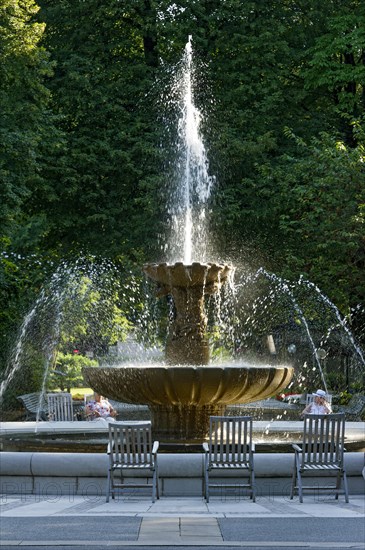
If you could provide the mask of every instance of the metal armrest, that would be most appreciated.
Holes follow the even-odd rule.
[[[154,441],[152,450],[152,454],[155,455],[156,455],[159,447],[159,441]]]
[[[210,452],[209,451],[209,447],[207,442],[203,442],[202,447],[203,445],[203,451],[206,453]]]
[[[301,451],[302,453],[302,448],[300,447],[296,444],[292,444],[292,447],[295,451],[300,453]]]

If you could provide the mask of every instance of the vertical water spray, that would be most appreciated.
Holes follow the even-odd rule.
[[[202,115],[194,103],[193,90],[193,77],[194,73],[191,38],[190,36],[185,49],[180,71],[179,71],[175,81],[174,89],[179,99],[179,115],[176,148],[177,159],[174,176],[175,186],[171,193],[169,208],[172,223],[171,232],[168,248],[169,252],[168,260],[172,263],[182,260],[185,265],[189,265],[194,261],[207,262],[208,237],[207,224],[207,208],[213,182],[213,178],[209,175],[207,155],[200,131]]]

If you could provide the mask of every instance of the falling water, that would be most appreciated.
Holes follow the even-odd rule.
[[[113,310],[110,305],[118,280],[114,273],[115,267],[107,261],[95,263],[81,258],[72,265],[64,262],[56,269],[49,282],[45,284],[36,302],[24,319],[19,331],[16,343],[8,358],[6,371],[0,385],[0,404],[2,404],[6,391],[10,385],[18,376],[18,372],[28,368],[34,365],[39,371],[39,375],[42,381],[41,387],[40,404],[52,371],[51,367],[55,356],[55,352],[60,344],[62,333],[69,332],[71,338],[77,332],[79,324],[84,324],[88,332],[88,338],[90,343],[103,340],[98,325],[113,327]],[[134,302],[137,290],[130,290],[130,300]],[[92,303],[93,309],[92,316],[89,310]],[[129,286],[126,281],[125,290]],[[126,303],[124,307],[132,307]],[[124,300],[122,294],[119,299]]]
[[[183,260],[184,264],[189,265],[194,261],[207,262],[208,235],[207,226],[208,203],[214,178],[208,174],[208,162],[205,147],[200,132],[202,114],[194,104],[193,89],[193,78],[194,70],[192,58],[192,49],[191,36],[189,40],[186,45],[181,68],[177,75],[174,88],[179,98],[178,138],[176,146],[178,160],[176,164],[174,179],[177,184],[170,197],[169,212],[171,216],[172,224],[169,246],[168,259],[171,263]]]
[[[59,337],[58,331],[60,322],[60,312],[65,296],[62,279],[68,279],[69,273],[62,272],[67,270],[62,267],[54,273],[49,284],[49,288],[44,287],[34,305],[24,319],[20,329],[16,344],[9,357],[3,380],[0,385],[0,403],[2,402],[5,392],[19,370],[20,370],[30,361],[32,361],[31,356],[37,349],[42,356],[44,355],[47,359],[43,366],[43,381],[42,388],[44,389],[48,371],[48,367],[52,357]],[[29,343],[32,342],[32,351],[29,350]],[[42,395],[40,395],[39,404],[42,400]]]
[[[310,352],[308,356],[314,363],[314,368],[320,377],[323,387],[327,392],[327,383],[328,365],[322,362],[320,353],[323,346],[323,336],[319,339],[320,326],[318,320],[320,315],[323,322],[322,331],[326,332],[328,337],[333,328],[340,328],[341,342],[334,338],[328,345],[332,358],[334,348],[338,359],[342,349],[348,348],[347,355],[352,357],[359,377],[364,368],[364,355],[335,305],[312,283],[301,278],[298,283],[291,283],[274,274],[267,271],[263,268],[259,268],[254,274],[240,276],[236,283],[236,293],[238,300],[231,296],[228,310],[224,315],[234,327],[235,348],[240,354],[254,334],[269,335],[272,330],[276,332],[275,342],[277,350],[281,357],[287,357],[287,353],[296,353],[289,351],[287,337],[297,337],[297,328],[304,333],[301,339],[302,347],[298,357],[302,356],[304,361],[302,367],[298,368],[297,377],[300,383],[304,380],[303,376],[307,365],[307,360],[303,354],[304,341],[309,345]],[[260,276],[275,286],[268,292],[264,291],[254,298]],[[260,320],[264,314],[266,319],[272,318],[265,327],[264,332]],[[249,304],[250,296],[254,299],[252,305],[242,309],[242,303]],[[309,289],[310,293],[306,296],[302,295],[301,288]],[[230,334],[221,336],[226,343],[230,340]],[[280,302],[285,296],[289,300],[286,304]],[[329,323],[333,322],[333,316],[335,320],[335,326],[329,327]],[[236,316],[235,322],[231,320]],[[294,322],[294,334],[292,326]]]
[[[360,359],[363,366],[365,366],[365,360],[364,355],[360,347],[357,345],[351,332],[346,325],[345,321],[341,317],[340,313],[338,309],[320,290],[317,285],[309,281],[304,280],[303,277],[300,277],[299,284],[304,284],[309,288],[313,288],[320,297],[322,301],[326,303],[334,312],[339,324],[343,329],[347,335],[353,347]]]
[[[39,304],[43,301],[44,297],[44,292],[42,291],[39,297],[29,313],[25,317],[21,326],[18,340],[12,354],[11,359],[8,363],[7,368],[5,372],[4,378],[0,385],[0,402],[1,404],[5,391],[19,369],[21,365],[20,358],[23,348],[23,344],[28,332],[28,328],[36,314]]]
[[[288,295],[292,303],[294,308],[302,322],[313,352],[313,356],[317,365],[325,391],[328,392],[325,378],[319,357],[306,319],[304,314],[302,310],[299,306],[296,300],[287,283],[277,276],[273,274],[268,272],[262,268],[257,271],[257,275],[262,274],[269,279],[273,281],[278,284],[281,289]]]

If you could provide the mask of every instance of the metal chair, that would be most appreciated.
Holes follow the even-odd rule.
[[[344,466],[344,446],[345,416],[343,413],[320,415],[304,414],[304,426],[302,446],[294,444],[292,446],[295,451],[295,456],[290,497],[291,500],[297,490],[300,502],[303,503],[303,490],[325,490],[334,489],[335,493],[335,498],[338,499],[338,494],[345,494],[345,501],[349,503],[347,478]],[[336,474],[336,484],[323,486],[318,485],[310,486],[303,486],[302,479],[303,474],[309,474],[313,475],[316,472],[325,472],[327,477],[327,475]],[[341,490],[341,478],[343,481],[343,490]]]
[[[51,421],[73,421],[74,419],[72,397],[70,393],[62,392],[52,393],[47,394],[48,408],[48,419]]]
[[[158,441],[152,442],[151,422],[136,421],[122,422],[113,421],[109,423],[109,440],[107,452],[109,456],[108,477],[106,495],[106,502],[109,502],[110,492],[114,500],[116,489],[133,488],[139,488],[152,487],[152,502],[159,498],[159,487],[157,453],[159,445]],[[124,473],[129,470],[136,473],[140,471],[152,472],[152,485],[145,483],[124,483]],[[115,479],[118,471],[120,479]]]
[[[223,487],[232,488],[247,488],[251,498],[255,502],[256,493],[255,486],[254,461],[254,445],[252,439],[252,418],[249,416],[240,416],[236,417],[226,416],[212,416],[210,419],[209,442],[202,443],[205,454],[204,479],[204,495],[208,503],[209,499],[210,488],[219,488]],[[222,472],[233,471],[246,471],[248,474],[247,483],[210,483],[210,473],[214,470]]]

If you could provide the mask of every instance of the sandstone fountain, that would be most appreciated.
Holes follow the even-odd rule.
[[[176,78],[175,86],[180,89],[180,111],[178,148],[179,168],[175,174],[176,188],[170,193],[174,200],[170,205],[171,233],[169,254],[172,259],[171,263],[147,264],[143,269],[145,274],[157,284],[157,296],[171,295],[174,305],[174,317],[171,323],[166,344],[166,363],[156,366],[144,365],[84,369],[84,375],[90,386],[103,395],[122,402],[148,405],[151,411],[154,433],[162,441],[201,441],[206,437],[209,423],[209,416],[224,413],[227,404],[246,403],[269,397],[288,385],[293,375],[293,370],[290,366],[252,365],[233,362],[229,364],[210,364],[209,344],[206,332],[205,296],[219,292],[222,286],[227,283],[234,270],[232,266],[221,262],[213,263],[206,261],[206,246],[208,239],[206,224],[208,215],[207,206],[213,180],[208,173],[205,149],[199,131],[200,113],[194,105],[192,89],[192,47],[189,38],[181,70]],[[183,257],[185,261],[175,261]]]
[[[92,387],[104,395],[119,401],[140,404],[147,404],[151,411],[154,433],[163,441],[181,441],[192,442],[201,441],[206,437],[211,415],[223,414],[227,405],[237,403],[246,403],[269,397],[288,385],[294,370],[287,366],[253,366],[237,363],[214,365],[209,365],[209,348],[205,333],[206,323],[204,307],[204,294],[218,291],[220,286],[226,281],[231,268],[226,265],[194,263],[190,265],[177,263],[172,265],[162,264],[151,264],[144,266],[144,272],[159,284],[159,294],[171,294],[174,300],[176,314],[166,346],[166,365],[152,366],[89,368],[84,370],[84,375]]]

